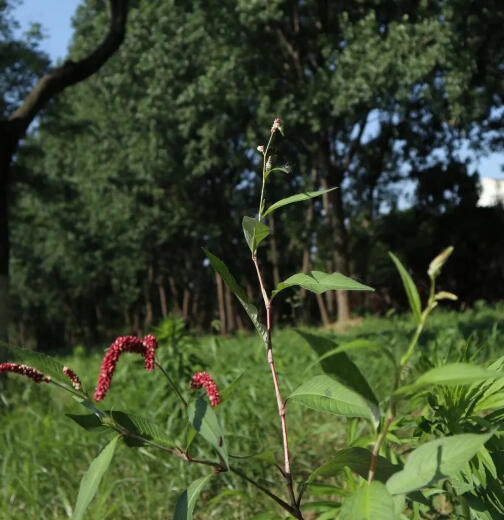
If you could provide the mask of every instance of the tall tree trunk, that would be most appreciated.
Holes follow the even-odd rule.
[[[154,278],[154,270],[152,265],[149,265],[147,274],[147,278],[144,283],[144,296],[146,313],[145,314],[144,326],[147,331],[152,326],[153,320],[153,313],[152,290],[152,286]]]
[[[177,314],[182,314],[182,310],[180,306],[179,299],[179,293],[173,276],[169,276],[168,280],[174,303]]]
[[[333,257],[335,270],[344,275],[349,275],[348,242],[347,231],[345,225],[345,218],[341,185],[343,180],[345,170],[338,168],[333,164],[331,158],[330,146],[326,139],[320,139],[318,145],[319,157],[322,176],[322,182],[323,186],[336,187],[329,195],[329,215],[333,241]],[[349,296],[347,291],[337,291],[338,322],[344,322],[349,320],[350,314]]]
[[[163,318],[166,318],[168,315],[168,311],[166,295],[166,291],[164,286],[162,282],[160,282],[162,281],[158,282],[158,290],[160,301],[161,313]]]
[[[221,334],[224,335],[226,334],[226,321],[225,304],[224,299],[223,284],[222,279],[219,274],[215,273],[216,279],[217,289],[218,303],[219,317],[221,328]]]
[[[235,329],[234,311],[233,306],[231,290],[226,283],[224,287],[225,294],[226,312],[227,330],[229,333],[234,331]]]
[[[183,297],[182,312],[182,316],[186,319],[188,318],[189,314],[190,294],[190,292],[188,288],[184,288]]]
[[[319,308],[320,313],[322,320],[323,325],[326,327],[330,325],[330,321],[327,312],[324,300],[321,294],[316,294],[316,297]]]

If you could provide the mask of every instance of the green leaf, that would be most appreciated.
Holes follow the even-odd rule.
[[[140,436],[152,441],[173,447],[173,440],[164,430],[161,426],[143,417],[121,411],[111,411],[110,415],[115,422],[133,434],[132,439],[135,436]]]
[[[194,481],[190,485],[179,497],[175,507],[174,520],[192,520],[196,502],[203,488],[213,476],[213,474],[211,474]]]
[[[460,434],[431,441],[414,450],[408,457],[403,470],[391,476],[387,482],[387,488],[392,495],[406,493],[429,486],[441,479],[455,476],[463,467],[479,450],[494,433],[487,434]]]
[[[83,428],[88,431],[95,432],[99,432],[109,430],[108,426],[103,424],[99,417],[94,414],[64,414],[68,417],[73,420]]]
[[[225,264],[217,257],[204,248],[203,249],[213,268],[222,278],[238,299],[250,318],[265,346],[267,346],[267,333],[266,329],[259,319],[258,314],[258,309],[252,304],[249,301],[245,291],[237,282],[230,272]]]
[[[72,516],[72,520],[81,520],[86,510],[96,493],[103,476],[107,470],[113,457],[120,436],[115,436],[91,463],[87,471],[82,478],[75,508]]]
[[[209,404],[200,397],[197,400],[190,403],[187,410],[189,422],[202,437],[214,447],[228,466],[228,455],[223,432],[219,424],[216,416]]]
[[[361,396],[332,378],[325,375],[320,375],[312,378],[293,391],[287,399],[297,401],[306,406],[313,409],[338,415],[349,417],[360,417],[368,419],[375,423],[379,420],[379,413],[378,408],[367,401]]]
[[[389,492],[383,483],[374,480],[371,484],[365,483],[351,496],[345,500],[337,520],[395,520],[399,518],[396,512],[394,500]]]
[[[431,369],[420,376],[413,384],[401,387],[394,394],[399,395],[410,393],[426,386],[430,386],[435,384],[449,386],[464,385],[493,378],[495,379],[504,377],[503,373],[498,372],[478,366],[464,363],[453,363]]]
[[[327,338],[320,336],[311,334],[298,330],[295,331],[306,340],[310,346],[320,357],[321,365],[324,372],[335,377],[347,386],[354,390],[366,399],[373,403],[378,404],[377,400],[367,381],[358,368],[344,352],[336,352],[334,347],[337,347],[336,343]],[[327,358],[323,355],[332,350],[333,355]]]
[[[345,290],[368,291],[373,291],[375,290],[339,273],[326,273],[318,271],[312,271],[308,273],[300,273],[293,275],[279,284],[272,294],[272,298],[284,289],[293,286],[299,286],[305,289],[313,292],[319,294],[323,293],[329,290]]]
[[[273,204],[264,212],[263,216],[266,216],[274,211],[279,208],[293,203],[308,200],[317,197],[334,190],[335,188],[331,188],[329,189],[302,193],[291,196],[280,200]]]
[[[305,371],[309,370],[314,366],[320,363],[325,372],[324,363],[327,359],[340,353],[347,352],[353,350],[364,349],[373,350],[383,354],[390,360],[395,370],[396,368],[396,361],[392,353],[382,346],[365,339],[359,339],[338,345],[334,342],[335,347],[330,350],[328,350],[315,361],[306,368]],[[300,333],[302,331],[296,331]]]
[[[49,376],[54,380],[72,388],[72,386],[68,378],[64,375],[63,371],[64,365],[52,357],[42,353],[10,345],[6,343],[0,342],[0,358],[6,361],[29,365],[30,366]]]
[[[252,253],[254,255],[256,251],[259,244],[270,234],[270,230],[267,226],[253,218],[245,216],[242,221],[242,226],[245,238],[248,245]]]
[[[347,466],[354,472],[360,475],[362,478],[367,479],[371,461],[372,455],[370,451],[361,447],[352,447],[337,451],[335,456],[314,471],[307,480],[307,484],[311,484],[317,477],[324,477],[335,476]],[[384,482],[392,475],[401,469],[401,466],[392,464],[389,460],[381,456],[378,456],[375,473],[375,479]]]
[[[398,258],[391,252],[389,252],[389,255],[393,261],[399,273],[403,283],[404,288],[406,292],[410,306],[416,323],[420,323],[421,317],[421,303],[419,294],[415,284],[407,271]]]

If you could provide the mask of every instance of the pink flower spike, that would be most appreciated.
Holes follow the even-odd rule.
[[[278,128],[282,134],[283,132],[283,123],[281,119],[279,118],[275,118],[271,129],[271,133],[275,133]]]
[[[23,364],[11,363],[0,363],[0,373],[5,372],[10,372],[19,374],[30,378],[36,383],[44,382],[49,383],[51,382],[51,376],[46,376],[41,372],[29,366]]]
[[[191,389],[198,389],[204,387],[208,396],[210,403],[212,407],[216,407],[221,401],[220,395],[216,384],[211,375],[206,372],[198,372],[193,375],[190,386]]]
[[[68,367],[64,366],[62,371],[64,375],[69,378],[75,390],[80,392],[82,389],[82,385],[80,380],[76,373]]]
[[[263,145],[259,145],[258,147],[257,145],[257,151],[261,153],[264,153],[264,147]]]
[[[145,367],[148,372],[154,370],[155,362],[155,350],[158,346],[157,341],[154,335],[150,334],[145,336],[142,342],[143,346],[144,344],[145,351],[144,355],[145,359]]]
[[[113,375],[120,355],[124,352],[139,353],[145,358],[145,369],[151,372],[154,368],[155,362],[155,350],[157,346],[156,338],[152,335],[147,335],[142,341],[133,335],[119,337],[113,342],[107,351],[103,360],[94,396],[95,401],[99,401],[104,398],[111,384]]]

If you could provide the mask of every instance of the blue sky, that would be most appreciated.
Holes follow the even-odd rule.
[[[20,23],[22,28],[28,28],[32,22],[36,22],[42,25],[45,38],[41,46],[42,50],[48,53],[54,63],[59,58],[64,58],[66,53],[67,47],[72,34],[71,19],[80,1],[81,0],[24,0],[14,11],[14,16]]]
[[[67,48],[72,35],[71,19],[81,0],[25,0],[14,10],[14,16],[21,24],[21,28],[28,28],[32,22],[37,22],[41,24],[46,37],[41,44],[41,49],[48,53],[53,62],[65,57]],[[499,153],[474,161],[472,167],[479,170],[481,176],[485,176],[497,178],[504,178],[502,167],[504,163],[504,153]]]

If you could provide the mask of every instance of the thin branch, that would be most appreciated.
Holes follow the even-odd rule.
[[[82,81],[97,72],[121,45],[125,37],[128,6],[128,0],[109,0],[111,15],[109,30],[104,40],[93,52],[78,62],[68,61],[42,77],[25,99],[22,105],[9,117],[9,121],[13,126],[18,140],[22,137],[30,124],[38,113],[49,100],[67,87]]]
[[[187,408],[188,405],[186,401],[175,384],[164,369],[159,362],[155,361],[156,366],[160,369],[167,379],[171,387],[181,401],[184,407]]]

